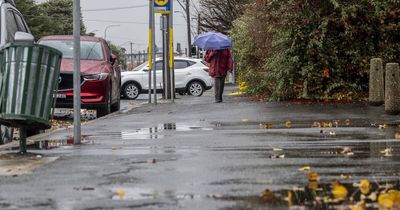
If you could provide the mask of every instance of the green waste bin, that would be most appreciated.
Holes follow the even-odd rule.
[[[32,129],[46,129],[50,127],[49,121],[54,101],[53,94],[57,87],[61,62],[62,53],[56,49],[41,45],[36,44],[14,43],[6,45],[1,51],[0,56],[1,62],[0,73],[1,77],[0,94],[0,123],[13,127],[22,127]]]

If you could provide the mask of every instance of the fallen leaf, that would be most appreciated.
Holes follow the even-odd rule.
[[[307,172],[311,170],[311,167],[310,166],[307,166],[300,168],[297,170]]]
[[[115,192],[117,196],[121,199],[123,199],[125,197],[126,193],[123,189],[117,189]]]
[[[350,179],[353,177],[351,175],[347,175],[341,174],[340,177],[340,179]]]
[[[290,121],[286,121],[285,124],[286,128],[291,128],[292,126],[292,122]]]
[[[391,197],[390,195],[389,197],[389,194],[384,193],[386,194],[380,194],[378,198],[379,209],[392,209],[393,207],[394,202],[393,201]]]
[[[332,187],[331,192],[333,196],[336,201],[341,201],[346,199],[347,197],[348,192],[347,188],[343,185],[337,180],[333,180],[332,183]]]
[[[385,157],[388,157],[392,156],[393,149],[391,148],[387,148],[384,150],[380,151],[380,153],[384,154]]]
[[[249,120],[247,119],[242,119],[241,122],[249,122]]]
[[[358,186],[361,193],[365,195],[370,193],[371,187],[370,181],[367,179],[364,179],[360,180],[360,182]]]
[[[340,153],[344,154],[349,153],[353,152],[352,151],[351,148],[346,146],[347,147],[343,147],[343,149]]]
[[[336,133],[332,131],[328,133],[332,136],[336,136]]]
[[[317,173],[315,172],[311,172],[308,177],[308,180],[311,182],[320,180],[319,179],[319,177]]]
[[[314,122],[311,127],[316,128],[321,128],[322,126],[321,127],[321,123],[317,122]]]
[[[262,195],[263,200],[266,202],[268,202],[272,200],[273,196],[273,192],[271,190],[268,189],[264,190],[264,191]]]
[[[273,127],[272,123],[266,123],[265,126],[266,129],[271,129]]]
[[[345,121],[345,125],[348,126],[350,126],[351,122],[350,119],[346,119]]]
[[[381,130],[386,128],[388,126],[385,124],[381,125],[380,124],[378,128],[381,129]]]

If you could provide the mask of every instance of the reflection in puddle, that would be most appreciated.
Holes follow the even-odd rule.
[[[189,193],[177,193],[174,191],[168,190],[170,191],[166,191],[163,193],[159,193],[158,191],[149,189],[139,188],[116,188],[111,190],[114,194],[112,197],[113,200],[144,200],[162,198],[167,198],[175,200],[189,200],[196,199],[200,198],[200,195],[197,195]]]
[[[126,140],[130,140],[135,139],[133,140],[142,139],[160,139],[164,138],[164,137],[169,134],[165,131],[177,131],[181,132],[190,131],[194,131],[198,130],[203,131],[210,131],[214,129],[210,128],[209,128],[197,126],[192,126],[183,124],[171,123],[164,123],[166,124],[161,124],[154,127],[146,128],[142,128],[134,130],[130,130],[121,132],[122,138],[122,139]]]
[[[62,140],[48,140],[38,141],[33,145],[34,149],[46,150],[50,150],[52,149],[66,147],[75,145],[74,144],[74,140],[72,136],[71,136],[66,139]],[[81,140],[81,144],[94,144],[94,140],[91,139],[91,136],[83,135],[82,134]]]

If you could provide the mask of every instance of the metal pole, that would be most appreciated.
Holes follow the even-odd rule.
[[[133,68],[133,44],[134,43],[130,42],[130,55],[131,65],[131,69],[130,70],[134,69]]]
[[[81,99],[80,95],[81,93],[81,89],[80,60],[80,16],[81,18],[80,11],[80,0],[74,0],[73,9],[73,26],[74,48],[74,62],[73,85],[73,91],[74,95],[73,99],[74,107],[74,144],[80,144],[81,142]]]
[[[174,38],[173,21],[174,8],[173,1],[171,1],[170,6],[171,7],[170,10],[171,10],[169,20],[170,21],[169,25],[170,29],[169,31],[170,47],[169,46],[170,52],[170,57],[169,55],[170,61],[170,76],[171,96],[172,102],[174,102],[175,96],[175,91],[174,72],[174,46],[173,42]],[[189,0],[187,0],[187,7],[189,3]],[[191,42],[190,39],[189,42]],[[188,18],[189,20],[189,17]]]
[[[152,103],[151,92],[152,88],[151,87],[151,72],[153,69],[153,64],[152,59],[154,47],[153,49],[153,35],[154,9],[154,0],[150,0],[149,3],[149,32],[148,37],[149,41],[148,52],[148,64],[149,68],[148,77],[148,102],[149,104]]]
[[[154,4],[154,0],[151,0],[152,4],[152,14],[151,12],[152,18],[152,49],[153,47],[152,54],[153,78],[153,88],[154,100],[154,104],[157,104],[157,97],[156,74],[156,56],[155,39],[155,17]]]
[[[190,59],[191,55],[191,31],[190,14],[190,4],[189,0],[186,0],[186,11],[187,27],[187,31],[188,47],[188,53],[187,55]]]
[[[19,131],[20,137],[19,136],[20,140],[20,154],[24,154],[27,153],[27,149],[26,140],[27,135],[26,128],[24,127],[20,127]]]
[[[168,94],[169,88],[168,90],[169,86],[168,82],[169,74],[168,68],[169,64],[168,55],[168,51],[167,47],[169,42],[167,39],[167,35],[168,25],[167,21],[168,17],[165,13],[161,17],[161,29],[162,33],[163,53],[163,97],[164,99],[168,99],[169,97],[169,92]]]

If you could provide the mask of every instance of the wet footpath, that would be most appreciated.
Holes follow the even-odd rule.
[[[295,209],[400,209],[399,181],[400,167],[400,116],[385,115],[383,107],[371,107],[364,103],[315,103],[263,102],[251,101],[246,97],[229,94],[235,91],[235,87],[227,86],[223,103],[214,103],[212,91],[208,91],[201,97],[181,96],[173,103],[161,100],[157,106],[147,104],[145,100],[134,101],[139,105],[87,123],[82,128],[82,145],[73,145],[72,129],[65,129],[39,135],[30,139],[29,154],[22,156],[11,150],[0,150],[0,209],[45,209],[80,210],[103,209]]]

